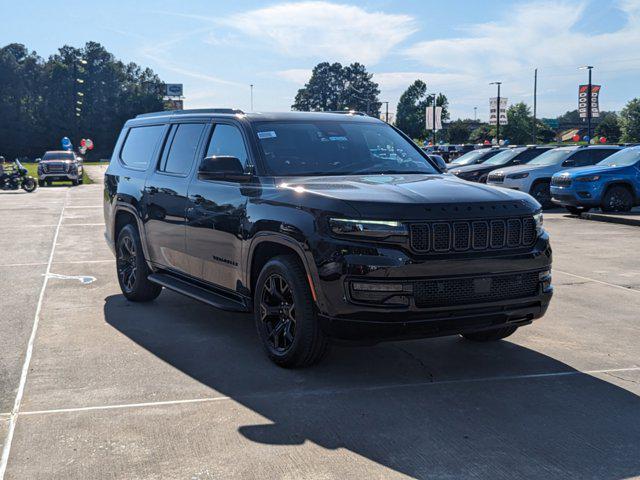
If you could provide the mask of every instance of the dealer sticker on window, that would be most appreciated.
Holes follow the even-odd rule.
[[[263,139],[276,138],[277,136],[275,131],[262,131],[257,133],[259,139]]]

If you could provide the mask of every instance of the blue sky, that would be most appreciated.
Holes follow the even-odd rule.
[[[105,2],[36,0],[27,2],[0,0],[0,15],[5,20],[0,31],[0,45],[18,41],[46,57],[63,44],[80,46],[89,40],[98,41],[119,58],[152,67],[166,82],[185,83],[185,107],[229,106],[249,110],[249,84],[254,83],[254,108],[259,111],[288,111],[297,90],[304,84],[312,67],[320,61],[363,62],[381,87],[381,100],[390,102],[392,112],[402,91],[417,78],[425,80],[430,91],[444,92],[450,100],[452,117],[473,117],[474,106],[478,107],[478,118],[487,119],[489,97],[496,93],[489,81],[500,80],[510,103],[522,101],[532,104],[533,69],[539,67],[539,115],[552,117],[577,107],[577,86],[587,75],[576,67],[588,63],[594,65],[594,83],[602,83],[601,109],[620,110],[629,99],[639,95],[640,55],[640,0],[589,0],[521,1],[430,0],[302,1],[197,0],[178,2],[161,0],[111,1]]]

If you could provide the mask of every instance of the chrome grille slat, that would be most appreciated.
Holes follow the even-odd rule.
[[[514,217],[489,220],[458,220],[446,222],[439,221],[410,224],[410,245],[413,250],[420,253],[442,253],[510,249],[515,249],[530,246],[536,241],[536,229],[533,217]]]

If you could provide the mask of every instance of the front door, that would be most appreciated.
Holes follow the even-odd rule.
[[[146,231],[150,257],[153,262],[161,266],[182,272],[186,271],[185,244],[185,220],[187,192],[190,172],[194,167],[196,156],[206,125],[202,123],[171,124],[158,163],[146,180],[144,200],[146,209]]]
[[[241,186],[238,182],[199,179],[196,171],[188,190],[187,225],[186,230],[187,251],[190,257],[189,266],[189,273],[195,277],[224,288],[235,291],[241,276],[242,237],[241,232],[246,214],[247,197],[242,194]],[[237,125],[229,123],[217,123],[213,127],[207,146],[201,159],[208,156],[232,156],[238,158],[245,167],[249,161],[245,139],[241,130]]]

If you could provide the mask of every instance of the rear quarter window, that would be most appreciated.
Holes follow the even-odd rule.
[[[120,153],[120,160],[126,166],[134,169],[145,170],[152,160],[159,140],[164,130],[164,125],[134,127],[130,128]]]

